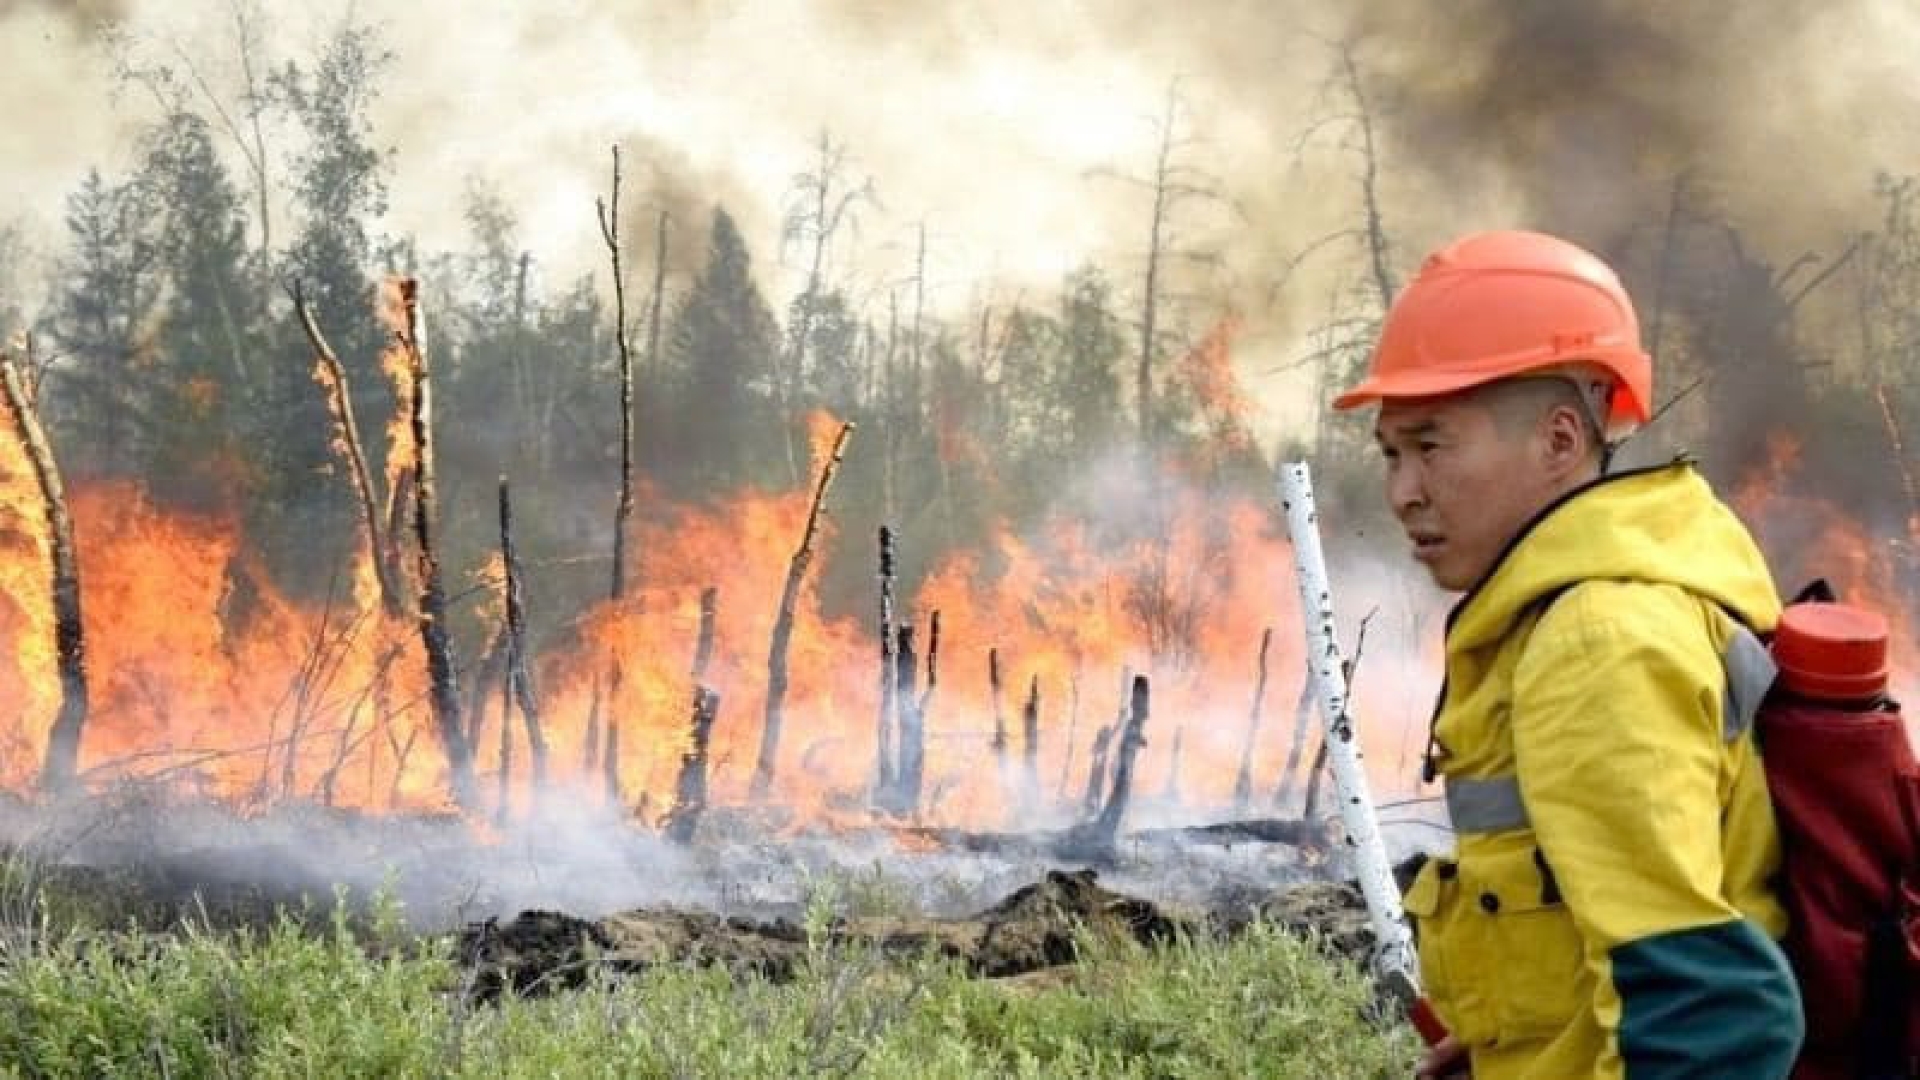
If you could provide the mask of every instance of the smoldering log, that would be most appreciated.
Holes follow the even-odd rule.
[[[1268,659],[1273,630],[1269,627],[1263,630],[1258,653],[1256,684],[1234,788],[1233,799],[1236,810],[1243,810],[1249,805],[1252,795],[1252,760],[1262,716],[1264,699],[1268,680]]]
[[[1131,800],[1134,768],[1137,753],[1146,743],[1144,733],[1150,710],[1150,685],[1146,675],[1136,675],[1133,681],[1128,719],[1120,740],[1111,791],[1097,821],[1097,839],[1110,844],[1115,839]]]
[[[90,710],[78,559],[72,520],[66,502],[62,478],[38,414],[37,403],[22,378],[13,355],[0,352],[0,383],[18,435],[32,464],[50,534],[51,560],[51,593],[54,612],[56,659],[61,689],[60,704],[50,731],[41,774],[41,787],[51,791],[68,790],[75,782],[79,746]]]
[[[832,444],[828,458],[822,465],[799,545],[790,563],[769,645],[767,694],[761,741],[750,789],[751,798],[763,798],[770,789],[776,771],[783,718],[784,699],[788,684],[787,656],[799,593],[807,569],[813,558],[813,547],[825,500],[856,424],[846,421],[841,426]]]
[[[304,295],[301,283],[297,278],[286,287],[303,330],[314,352],[331,415],[338,429],[348,461],[349,473],[362,513],[370,556],[384,608],[393,617],[405,616],[407,604],[391,556],[383,520],[376,504],[375,490],[352,405],[350,389],[345,368],[326,339]]]
[[[711,733],[719,705],[719,694],[704,685],[694,690],[689,749],[683,753],[676,785],[676,802],[666,816],[664,831],[668,839],[677,844],[685,845],[691,842],[699,817],[706,807],[708,795],[708,763]]]
[[[509,696],[520,710],[527,734],[531,785],[536,797],[546,785],[548,751],[528,659],[524,590],[519,563],[512,539],[512,517],[508,479],[503,476],[499,479],[498,498],[501,549],[505,586],[507,652],[506,671]],[[503,703],[502,726],[509,726],[510,711]]]
[[[881,525],[878,531],[879,569],[878,627],[880,646],[879,700],[876,739],[876,762],[873,788],[876,803],[888,796],[895,782],[894,714],[895,706],[895,666],[893,619],[893,597],[895,566],[895,549],[894,534],[891,526]]]
[[[421,331],[417,280],[403,277],[398,283],[405,325],[398,335],[410,368],[412,387],[411,424],[416,453],[414,522],[420,583],[419,624],[428,661],[432,710],[447,758],[454,799],[462,808],[475,809],[478,801],[471,750],[461,723],[456,666],[446,618],[445,595],[436,545],[437,516],[430,371]]]

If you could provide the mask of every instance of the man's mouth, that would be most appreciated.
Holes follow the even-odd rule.
[[[1418,561],[1429,561],[1444,547],[1444,537],[1437,533],[1421,531],[1412,531],[1408,535],[1413,547],[1413,555]]]

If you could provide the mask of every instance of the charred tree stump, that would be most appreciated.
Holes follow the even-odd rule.
[[[893,623],[893,597],[895,566],[894,532],[890,526],[882,525],[878,531],[879,555],[879,575],[878,625],[880,648],[879,702],[876,737],[876,761],[873,790],[875,803],[882,803],[890,794],[895,782],[894,718],[895,714],[895,665]]]
[[[767,694],[761,741],[750,789],[750,796],[757,799],[766,797],[775,776],[783,720],[784,700],[788,685],[787,655],[792,633],[796,606],[804,576],[813,558],[813,547],[824,503],[855,425],[850,421],[841,425],[819,475],[800,543],[790,563],[769,645]]]
[[[892,805],[896,813],[911,815],[917,812],[920,801],[924,769],[924,728],[915,693],[916,656],[913,644],[914,629],[910,624],[896,628],[896,684],[900,742],[896,790]]]
[[[421,335],[417,280],[403,277],[398,283],[404,318],[403,329],[397,332],[411,371],[411,425],[416,454],[414,520],[420,583],[419,624],[429,666],[432,710],[448,763],[454,799],[463,809],[475,809],[478,800],[471,749],[462,726],[456,667],[446,619],[446,601],[436,543],[437,516],[430,371]]]
[[[1143,675],[1136,675],[1133,680],[1129,715],[1119,744],[1111,791],[1096,823],[1096,840],[1110,848],[1116,838],[1131,798],[1135,760],[1139,749],[1145,745],[1144,729],[1149,716],[1150,698],[1149,679]]]
[[[50,732],[41,775],[41,787],[52,792],[71,788],[76,780],[78,752],[89,709],[86,657],[77,550],[60,472],[38,414],[36,399],[23,380],[13,356],[0,353],[0,381],[16,431],[30,460],[43,501],[50,536],[52,605],[54,610],[56,659],[62,699]]]
[[[1029,690],[1023,710],[1023,741],[1022,799],[1030,805],[1039,803],[1040,797],[1040,784],[1038,770],[1040,695],[1037,673],[1031,677]]]
[[[391,617],[405,616],[407,604],[376,502],[375,492],[353,409],[346,371],[322,332],[297,279],[287,287],[298,319],[315,354],[316,380],[321,383],[349,465],[349,473],[362,514],[370,556],[384,608]]]
[[[1252,799],[1252,761],[1263,710],[1263,705],[1268,679],[1268,657],[1273,631],[1270,627],[1263,630],[1258,656],[1256,685],[1235,783],[1233,797],[1236,810],[1244,811]]]
[[[664,831],[669,840],[681,846],[691,842],[699,817],[706,807],[708,795],[707,767],[712,727],[719,707],[719,694],[704,686],[697,686],[694,692],[690,747],[683,755],[677,780],[675,805],[666,816]]]

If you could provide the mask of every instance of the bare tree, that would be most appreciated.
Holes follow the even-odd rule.
[[[846,176],[849,155],[844,143],[836,143],[828,131],[822,130],[816,142],[817,155],[813,170],[794,175],[782,227],[782,253],[798,247],[806,251],[806,277],[800,293],[793,300],[788,323],[788,344],[781,370],[774,379],[784,422],[790,419],[806,372],[807,350],[813,334],[815,316],[827,292],[825,276],[833,242],[843,228],[857,231],[859,207],[878,204],[871,177],[855,185]],[[783,442],[790,484],[800,483],[800,468],[792,431],[787,429]]]
[[[1139,176],[1103,170],[1103,174],[1150,193],[1147,241],[1140,307],[1139,336],[1135,375],[1136,418],[1142,445],[1151,445],[1156,435],[1154,368],[1166,343],[1165,308],[1168,299],[1167,278],[1172,265],[1183,262],[1213,265],[1219,256],[1182,245],[1177,223],[1181,207],[1189,203],[1221,201],[1220,184],[1216,176],[1188,163],[1187,158],[1200,141],[1182,131],[1183,103],[1176,78],[1167,87],[1163,112],[1154,124],[1157,133],[1153,166],[1149,175]]]

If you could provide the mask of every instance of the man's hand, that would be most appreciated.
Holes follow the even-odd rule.
[[[1467,1077],[1471,1075],[1467,1049],[1453,1036],[1449,1035],[1427,1052],[1422,1058],[1416,1069],[1416,1080],[1442,1080],[1453,1077]]]

